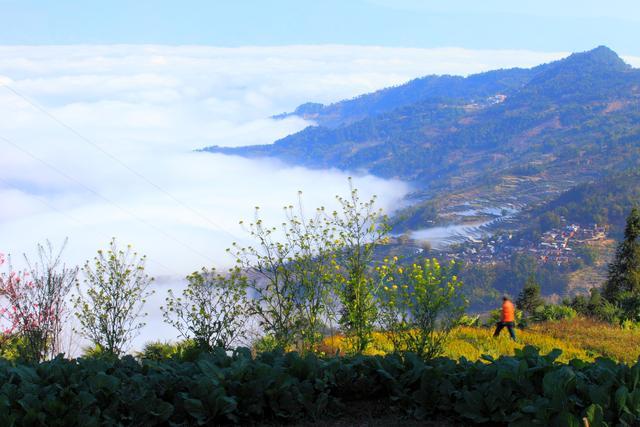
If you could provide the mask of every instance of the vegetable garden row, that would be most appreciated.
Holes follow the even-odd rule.
[[[230,355],[221,350],[202,354],[192,361],[177,358],[158,360],[137,360],[128,355],[120,359],[106,358],[55,359],[38,364],[12,364],[0,360],[0,426],[154,426],[229,425],[271,422],[284,423],[322,418],[328,414],[338,414],[349,402],[382,401],[400,416],[422,419],[448,417],[462,423],[519,426],[583,426],[585,417],[591,427],[610,425],[632,426],[640,424],[640,363],[630,366],[602,358],[590,364],[576,359],[565,365],[556,361],[559,350],[543,356],[533,347],[526,347],[514,356],[473,362],[440,358],[426,361],[410,353],[399,355],[320,358],[312,354],[303,357],[296,353],[269,352],[253,357],[248,349],[238,349]]]

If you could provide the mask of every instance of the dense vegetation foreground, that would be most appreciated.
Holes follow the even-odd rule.
[[[537,342],[543,347],[564,341],[552,335],[565,331],[569,334],[581,326],[583,336],[564,345],[571,356],[585,355],[588,360],[570,359],[558,349],[543,355],[533,346],[512,343],[506,337],[490,340],[488,329],[465,327],[456,329],[446,354],[463,353],[464,344],[489,353],[515,354],[495,358],[487,354],[474,361],[444,357],[426,361],[410,353],[320,358],[313,354],[302,356],[297,353],[265,352],[254,356],[247,348],[228,353],[221,351],[177,354],[152,360],[142,355],[138,358],[89,357],[69,360],[61,357],[38,364],[16,364],[0,360],[0,426],[40,425],[59,426],[82,425],[171,426],[277,423],[317,420],[321,423],[329,421],[327,413],[338,418],[354,405],[381,405],[397,416],[420,420],[449,419],[453,423],[522,426],[583,426],[585,417],[591,426],[616,425],[639,425],[640,415],[640,363],[631,364],[606,358],[592,359],[594,355],[608,353],[625,361],[625,340],[619,341],[619,349],[612,343],[623,335],[630,340],[626,351],[638,352],[628,346],[636,342],[640,334],[579,320],[550,323],[521,334],[523,342]],[[589,350],[589,343],[601,350]]]

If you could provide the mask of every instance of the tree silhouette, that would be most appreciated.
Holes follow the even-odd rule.
[[[528,315],[532,315],[536,308],[544,304],[544,302],[541,297],[541,292],[540,285],[536,281],[534,276],[530,274],[525,284],[516,301],[516,306],[526,314]]]
[[[640,210],[635,206],[627,218],[623,241],[618,246],[614,260],[609,266],[609,270],[608,279],[604,287],[603,296],[611,302],[620,302],[625,296],[634,295],[640,295],[640,242],[637,241],[640,234]]]

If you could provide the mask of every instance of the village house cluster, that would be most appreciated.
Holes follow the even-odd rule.
[[[512,234],[505,234],[497,235],[478,240],[469,240],[463,243],[451,246],[442,254],[447,258],[458,260],[473,264],[495,264],[501,262],[508,262],[514,254],[522,254],[526,253],[534,256],[540,264],[549,263],[555,263],[559,265],[566,264],[576,261],[581,255],[576,249],[597,241],[606,239],[606,228],[597,224],[586,225],[571,224],[552,229],[544,233],[534,241],[525,239],[515,242]]]

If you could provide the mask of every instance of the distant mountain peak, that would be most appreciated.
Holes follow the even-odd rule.
[[[601,45],[591,50],[572,54],[568,57],[562,60],[558,61],[559,65],[611,71],[623,71],[627,70],[631,67],[621,59],[616,52],[609,48]]]
[[[623,82],[627,73],[634,71],[632,67],[626,63],[612,50],[605,46],[600,46],[591,50],[572,54],[565,58],[536,67],[541,71],[515,96],[523,102],[533,96],[551,99],[562,99],[566,101],[568,96],[577,97],[584,100],[584,94],[591,94],[595,98],[605,99],[611,96],[616,97],[621,94],[615,90],[616,82]],[[639,73],[632,73],[636,77],[630,77],[636,79]]]

